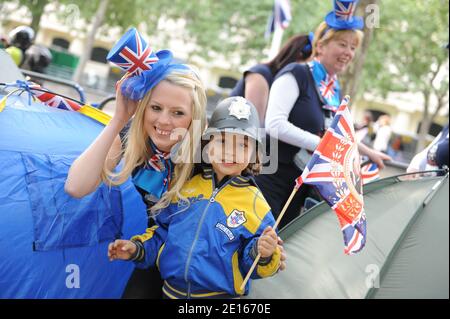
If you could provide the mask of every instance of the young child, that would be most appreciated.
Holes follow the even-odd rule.
[[[249,282],[242,291],[240,287],[258,253],[262,256],[250,278],[256,279],[271,276],[278,271],[280,264],[280,249],[277,245],[277,234],[271,227],[275,222],[269,206],[254,183],[251,174],[258,171],[259,165],[257,145],[260,141],[257,132],[259,120],[255,107],[243,97],[232,97],[221,101],[215,110],[203,139],[207,143],[203,148],[204,162],[210,163],[209,168],[203,163],[203,172],[195,176],[184,184],[177,199],[159,213],[158,220],[169,227],[150,227],[144,235],[135,236],[130,240],[117,240],[109,245],[108,254],[111,261],[117,259],[134,261],[138,267],[143,268],[156,264],[159,268],[164,282],[163,293],[166,298],[176,299],[189,298],[235,298],[249,293]]]

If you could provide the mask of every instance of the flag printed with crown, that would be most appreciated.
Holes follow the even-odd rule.
[[[360,157],[351,114],[348,108],[349,96],[345,96],[341,103],[332,122],[302,173],[296,180],[296,184],[278,217],[272,229],[276,229],[295,195],[303,184],[308,184],[314,186],[328,204],[334,211],[337,216],[344,239],[344,254],[351,255],[359,252],[364,248],[366,241],[366,217],[364,211],[364,206],[362,190],[362,181],[360,169]],[[258,254],[239,288],[243,290],[262,254]]]
[[[302,174],[296,181],[296,189],[300,188],[303,183],[315,186],[323,198],[336,213],[344,237],[345,253],[350,255],[359,252],[364,247],[366,240],[366,217],[364,211],[364,206],[362,190],[362,181],[360,169],[360,158],[351,115],[348,106],[349,97],[345,96],[331,124]]]
[[[152,64],[156,63],[159,59],[157,56],[136,29],[137,28],[130,28],[122,37],[110,51],[107,56],[107,60],[113,63],[132,76],[141,74],[143,72],[152,69]]]

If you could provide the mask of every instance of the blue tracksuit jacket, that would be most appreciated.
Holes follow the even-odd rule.
[[[240,287],[257,254],[256,243],[266,226],[273,226],[275,222],[269,206],[259,190],[249,177],[235,176],[216,189],[211,170],[205,170],[202,174],[196,175],[183,186],[181,193],[190,203],[180,201],[171,203],[167,208],[161,211],[157,218],[159,224],[165,227],[154,226],[148,229],[145,234],[133,237],[132,240],[143,242],[144,249],[137,263],[137,267],[146,268],[156,263],[165,282],[163,293],[170,298],[180,298],[217,297],[221,298],[236,297],[248,293],[250,282],[242,292]],[[272,257],[259,263],[250,277],[256,279],[274,275],[278,270],[280,263],[280,252],[278,247]]]

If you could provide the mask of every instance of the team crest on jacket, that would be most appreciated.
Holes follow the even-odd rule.
[[[227,226],[231,228],[236,228],[245,223],[248,220],[246,220],[244,211],[240,211],[236,209],[233,209],[233,210],[227,219]]]

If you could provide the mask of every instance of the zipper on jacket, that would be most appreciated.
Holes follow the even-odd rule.
[[[189,282],[187,277],[192,255],[194,249],[200,233],[201,227],[203,223],[206,216],[206,213],[211,203],[215,202],[215,198],[219,192],[221,190],[233,180],[235,178],[231,178],[219,188],[215,188],[215,182],[214,177],[212,177],[213,191],[211,196],[203,212],[197,228],[193,243],[192,244],[188,256],[186,263],[185,269],[184,278],[188,286],[187,297],[189,300],[191,295],[190,286],[190,282]]]

